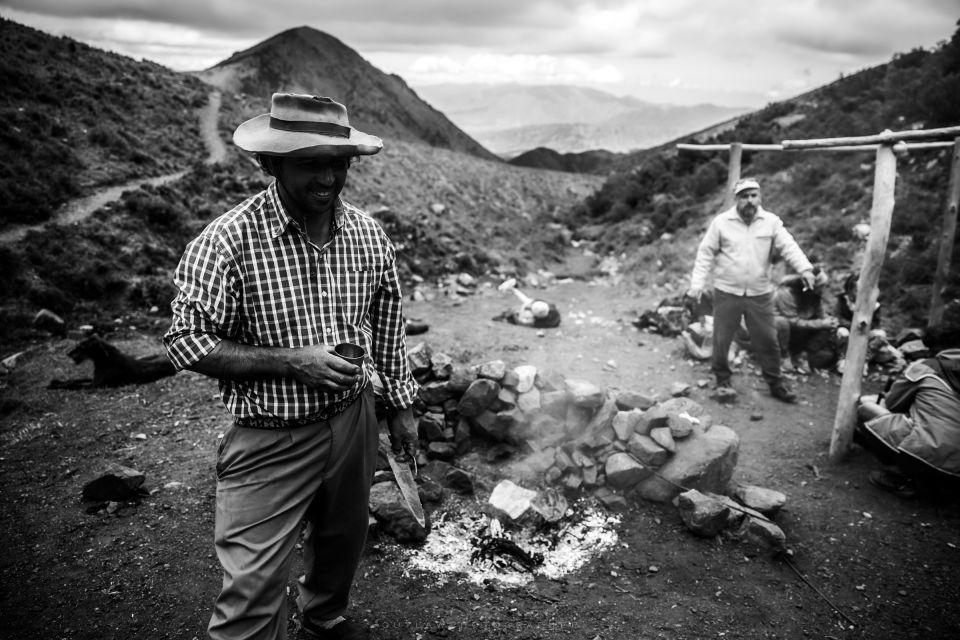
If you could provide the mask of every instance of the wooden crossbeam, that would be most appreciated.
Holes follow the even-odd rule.
[[[950,138],[960,135],[960,126],[935,129],[921,130],[914,130],[895,132],[888,130],[872,136],[848,137],[781,141],[784,149],[794,149],[845,146],[849,145],[892,144],[901,141],[943,138]]]

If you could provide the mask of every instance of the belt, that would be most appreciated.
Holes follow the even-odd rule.
[[[303,417],[286,419],[273,416],[265,416],[261,415],[236,418],[235,423],[236,427],[259,429],[283,429],[300,427],[319,422],[328,421],[341,413],[354,404],[363,393],[366,387],[363,387],[359,393],[327,406],[317,412]]]

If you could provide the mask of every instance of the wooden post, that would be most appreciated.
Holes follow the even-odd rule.
[[[855,307],[851,324],[846,355],[846,361],[841,383],[830,448],[830,460],[838,463],[848,452],[856,423],[857,402],[861,389],[861,378],[864,365],[872,316],[879,292],[878,283],[888,241],[894,204],[896,172],[896,159],[891,144],[883,144],[877,149],[875,175],[870,223],[870,229],[864,261],[860,272]]]
[[[942,295],[950,268],[957,222],[958,208],[960,201],[960,136],[953,141],[953,153],[947,200],[944,211],[937,266],[933,286],[930,312],[927,326],[928,330],[940,326],[943,318],[943,302]]]
[[[743,145],[738,142],[730,144],[729,154],[728,175],[726,189],[723,202],[723,209],[725,210],[733,206],[734,199],[733,194],[733,187],[740,178],[742,151]]]

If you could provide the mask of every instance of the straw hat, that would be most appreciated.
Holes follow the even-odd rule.
[[[358,131],[349,125],[346,107],[330,98],[299,94],[273,93],[270,113],[255,117],[239,125],[233,135],[235,144],[246,151],[275,156],[333,156],[338,157],[377,154],[382,148],[381,138]]]

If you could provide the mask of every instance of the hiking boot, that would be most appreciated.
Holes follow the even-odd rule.
[[[794,403],[796,400],[796,395],[789,389],[783,383],[772,385],[770,388],[771,395],[777,399],[787,403]]]
[[[916,497],[917,493],[917,488],[914,482],[909,478],[895,471],[883,469],[870,472],[868,476],[870,482],[875,486],[904,498],[910,499]]]
[[[333,627],[326,628],[314,623],[307,619],[303,619],[302,623],[300,636],[308,640],[368,640],[369,636],[369,632],[365,627],[354,621],[340,615]]]

